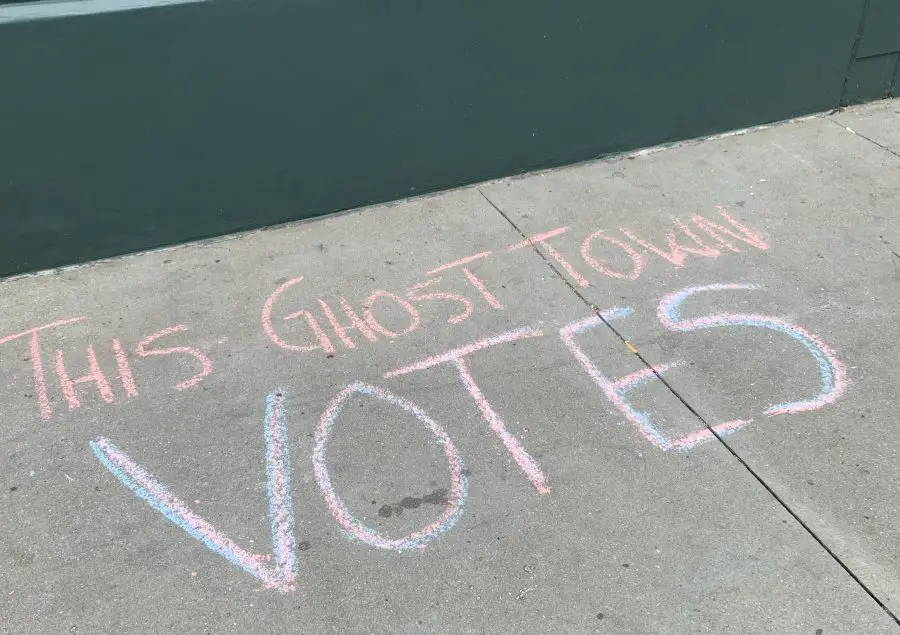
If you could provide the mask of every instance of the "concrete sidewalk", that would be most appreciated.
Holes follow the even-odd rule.
[[[3,318],[0,334],[0,479],[0,627],[11,632],[312,632],[888,633],[900,631],[900,455],[892,363],[900,354],[900,101],[887,101],[838,113],[386,205],[310,222],[2,282]]]

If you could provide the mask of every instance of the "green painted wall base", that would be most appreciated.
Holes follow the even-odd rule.
[[[344,0],[218,0],[194,5],[0,26],[0,275],[40,269],[272,224],[643,146],[786,118],[893,91],[898,77],[885,55],[899,57],[900,35],[897,0],[758,0],[752,3],[579,0],[496,2],[469,0],[439,3],[399,0],[376,3]],[[877,40],[867,41],[865,9],[884,12],[875,18]]]

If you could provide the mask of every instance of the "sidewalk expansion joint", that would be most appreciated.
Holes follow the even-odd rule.
[[[867,141],[896,157],[900,159],[900,152],[896,151],[889,147],[880,143],[877,141],[833,119],[829,118],[828,119],[846,131]]]

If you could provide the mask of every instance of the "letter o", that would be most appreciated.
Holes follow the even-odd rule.
[[[639,278],[644,265],[643,256],[629,245],[612,237],[608,236],[601,230],[593,233],[586,238],[582,245],[581,254],[586,263],[590,265],[594,270],[602,274],[615,279],[621,279],[636,280]],[[603,265],[594,258],[591,253],[591,246],[594,239],[601,238],[610,243],[619,247],[628,254],[632,261],[632,269],[628,274],[615,271]]]
[[[382,290],[375,290],[366,301],[364,307],[364,312],[365,320],[372,330],[376,331],[389,338],[396,338],[407,334],[418,328],[420,321],[418,312],[414,306],[402,298],[392,293]],[[380,324],[375,318],[372,312],[372,308],[375,302],[379,297],[383,297],[392,299],[409,314],[411,321],[409,326],[403,331],[399,333],[392,332]]]
[[[424,550],[427,543],[452,527],[460,517],[467,494],[467,481],[460,456],[444,429],[416,405],[379,388],[359,382],[354,382],[342,390],[329,404],[324,412],[316,429],[313,463],[315,477],[323,496],[335,519],[351,538],[378,548],[401,551],[413,549]],[[451,479],[451,494],[442,515],[431,524],[402,538],[394,539],[377,532],[355,518],[335,491],[326,462],[326,447],[336,419],[350,398],[356,393],[374,397],[388,402],[414,415],[419,422],[434,435],[438,443],[442,446],[449,463]]]

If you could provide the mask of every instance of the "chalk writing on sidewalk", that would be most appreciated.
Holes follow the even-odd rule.
[[[846,374],[843,364],[838,360],[835,352],[817,336],[800,327],[777,318],[766,316],[738,314],[718,314],[691,319],[683,319],[680,315],[681,304],[690,296],[702,292],[732,290],[750,290],[759,289],[759,285],[743,284],[717,284],[689,288],[667,295],[660,303],[657,316],[662,325],[669,330],[686,333],[703,329],[740,326],[769,329],[786,335],[801,343],[814,358],[819,366],[822,388],[815,398],[773,405],[764,412],[769,415],[794,413],[815,410],[833,402],[843,395],[846,385]]]
[[[740,420],[715,425],[710,428],[702,428],[677,439],[669,439],[654,425],[651,414],[638,410],[627,401],[627,394],[682,363],[680,362],[658,365],[653,368],[643,368],[617,380],[613,380],[604,376],[578,345],[575,337],[601,325],[606,321],[624,318],[632,313],[631,308],[614,308],[604,312],[599,316],[592,316],[582,320],[578,320],[561,328],[559,332],[561,340],[599,388],[612,405],[624,415],[628,421],[634,425],[645,439],[660,449],[664,450],[689,448],[712,439],[715,433],[721,436],[734,431],[751,422]]]
[[[339,293],[330,296],[311,290],[302,275],[281,279],[261,305],[258,339],[274,354],[316,360],[405,337],[437,318],[449,325],[463,324],[477,312],[506,311],[505,286],[476,271],[480,263],[528,248],[538,250],[577,287],[591,287],[594,275],[623,284],[634,282],[653,264],[680,269],[694,259],[711,259],[746,249],[767,250],[769,244],[722,209],[715,220],[694,214],[688,220],[674,218],[662,244],[651,242],[625,226],[616,233],[600,229],[577,238],[574,258],[558,240],[569,233],[567,226],[547,230],[496,250],[482,251],[436,265],[425,273],[425,279],[400,290],[374,289],[360,303]],[[445,427],[437,419],[401,395],[349,376],[346,383],[324,407],[316,429],[311,469],[320,494],[341,532],[355,542],[381,549],[419,553],[461,521],[469,489],[464,460]],[[822,409],[845,395],[848,383],[845,368],[834,350],[817,335],[780,317],[722,312],[686,318],[684,304],[695,295],[731,291],[762,291],[756,284],[734,283],[686,287],[661,297],[655,315],[661,329],[688,338],[705,329],[764,329],[795,341],[817,363],[816,393],[803,394],[731,420],[707,425],[697,418],[694,431],[670,435],[652,413],[634,406],[635,394],[690,363],[678,358],[649,367],[627,341],[635,369],[616,378],[603,368],[604,360],[592,359],[586,351],[588,339],[635,314],[631,307],[615,306],[563,324],[532,324],[484,336],[476,341],[379,371],[383,380],[400,380],[414,373],[451,374],[474,404],[484,424],[484,433],[505,451],[538,496],[551,496],[554,466],[541,465],[518,436],[508,429],[502,409],[489,401],[472,370],[471,361],[507,345],[527,347],[538,338],[559,338],[559,344],[597,388],[584,398],[608,402],[613,420],[621,416],[630,425],[615,434],[630,434],[663,452],[684,451],[736,432],[754,422],[753,416],[785,416]],[[326,450],[348,402],[358,398],[372,398],[412,415],[445,453],[451,484],[442,508],[427,525],[396,538],[364,524],[345,502],[332,481]],[[169,359],[172,374],[165,390],[191,391],[216,371],[208,346],[210,333],[199,325],[173,324],[128,343],[125,337],[112,337],[109,343],[80,343],[78,352],[56,349],[52,359],[60,391],[50,391],[42,342],[49,332],[91,324],[88,315],[61,319],[0,338],[0,346],[27,345],[36,400],[36,415],[46,422],[62,404],[77,412],[90,386],[96,390],[101,404],[115,404],[117,400],[143,398],[142,375],[147,364],[159,364],[161,356]],[[89,444],[100,463],[132,493],[212,551],[261,581],[264,587],[285,592],[295,589],[299,569],[295,543],[285,394],[279,389],[268,396],[262,432],[273,552],[263,556],[246,550],[196,513],[111,440],[101,436]],[[454,276],[470,295],[441,287]]]
[[[58,349],[55,356],[55,369],[61,392],[70,410],[77,409],[82,405],[77,391],[81,385],[94,384],[104,402],[115,403],[115,393],[109,378],[100,365],[97,353],[100,349],[88,343],[86,350],[89,373],[73,378],[71,368],[76,364],[63,351]],[[40,334],[63,326],[88,320],[85,316],[58,321],[29,329],[20,333],[0,338],[0,345],[28,337],[30,344],[30,357],[33,373],[33,381],[39,412],[42,419],[49,420],[53,413],[45,373]],[[192,356],[200,368],[193,376],[176,382],[172,389],[183,390],[195,386],[212,372],[214,366],[208,356],[194,347],[179,346],[165,348],[149,348],[158,340],[175,334],[190,331],[185,325],[175,325],[163,329],[146,337],[136,344],[134,353],[139,359],[180,354]],[[110,344],[118,372],[117,376],[127,397],[137,397],[139,393],[135,377],[127,351],[119,338],[114,338]]]
[[[269,394],[264,425],[265,454],[269,508],[273,546],[273,555],[254,554],[246,551],[194,512],[142,467],[109,440],[101,437],[91,442],[91,448],[98,459],[111,473],[137,496],[187,533],[213,551],[263,582],[265,587],[285,592],[293,590],[297,572],[297,563],[294,532],[294,520],[290,491],[290,463],[283,400],[283,393]]]
[[[467,495],[467,479],[463,470],[463,464],[458,452],[443,427],[430,417],[419,407],[382,389],[359,382],[354,382],[341,391],[326,408],[316,430],[313,466],[316,480],[334,517],[349,537],[378,548],[400,551],[412,549],[424,550],[428,542],[452,527],[458,520]],[[407,536],[396,539],[389,538],[364,525],[354,517],[335,491],[326,462],[326,448],[333,427],[345,405],[356,393],[380,399],[412,414],[427,429],[432,433],[436,441],[443,449],[449,464],[451,487],[450,495],[442,515],[431,524]]]
[[[462,457],[444,427],[415,404],[384,389],[353,380],[326,405],[316,430],[311,467],[324,500],[345,535],[360,543],[382,549],[401,551],[425,551],[427,544],[452,528],[460,519],[469,488]],[[442,512],[432,523],[403,537],[393,538],[362,523],[343,501],[333,485],[327,463],[327,444],[345,406],[356,395],[374,397],[412,414],[443,450],[449,465],[451,490]],[[270,394],[264,429],[270,513],[275,559],[274,569],[259,556],[249,554],[193,512],[109,440],[101,437],[90,443],[102,464],[136,495],[210,549],[262,581],[267,588],[292,591],[296,573],[287,440],[282,392]],[[800,343],[818,364],[822,386],[817,396],[805,396],[767,408],[761,413],[769,417],[821,409],[842,396],[847,384],[844,368],[834,351],[817,336],[796,325],[771,316],[722,313],[690,319],[681,317],[681,304],[694,294],[736,290],[759,290],[758,286],[746,284],[720,284],[680,289],[661,298],[656,315],[664,328],[687,335],[703,328],[762,328],[781,333]],[[611,321],[626,319],[634,313],[630,307],[614,307],[559,327],[559,340],[599,388],[599,392],[650,444],[663,451],[686,450],[736,431],[752,422],[751,418],[734,420],[703,427],[676,438],[667,437],[658,427],[651,414],[637,410],[628,400],[630,394],[684,363],[683,359],[640,369],[616,379],[606,376],[583,350],[576,339]],[[551,491],[546,474],[520,441],[508,431],[501,416],[487,400],[468,367],[467,357],[503,344],[544,337],[545,331],[535,327],[525,327],[498,334],[383,373],[385,379],[446,367],[453,368],[486,423],[539,494],[548,495]]]
[[[357,309],[346,297],[341,296],[336,303],[320,298],[306,306],[297,306],[304,280],[302,275],[288,280],[272,292],[263,305],[261,320],[263,332],[273,344],[287,352],[304,353],[320,350],[333,355],[339,350],[334,341],[340,341],[344,349],[355,349],[362,340],[374,344],[381,338],[394,339],[408,335],[426,325],[420,313],[425,303],[441,302],[459,311],[446,318],[447,323],[457,324],[469,319],[477,309],[504,310],[496,286],[478,276],[470,266],[495,256],[493,251],[484,251],[437,266],[426,273],[427,280],[414,284],[399,294],[376,288]],[[685,266],[690,256],[701,258],[718,258],[725,250],[739,254],[738,243],[760,250],[768,250],[768,244],[755,233],[731,217],[723,208],[718,212],[727,226],[696,214],[689,219],[696,231],[679,218],[673,218],[674,229],[667,230],[665,249],[644,239],[628,228],[620,228],[618,232],[632,244],[601,230],[590,233],[581,244],[580,255],[590,270],[606,278],[627,281],[638,281],[647,264],[642,251],[658,256],[661,262],[676,269]],[[588,273],[582,272],[551,242],[570,231],[566,226],[537,234],[499,251],[507,253],[535,247],[544,251],[566,274],[573,283],[584,288],[589,287]],[[466,281],[477,293],[475,298],[437,290],[443,279],[460,270]],[[604,260],[602,246],[623,252],[632,263],[629,271],[616,271]],[[385,327],[376,315],[386,307],[405,315],[402,329],[394,331]],[[708,234],[716,246],[704,244],[697,232]],[[275,309],[282,305],[290,307],[280,312]]]
[[[588,268],[581,270],[556,242],[570,231],[566,226],[545,231],[496,251],[483,251],[436,266],[425,273],[426,279],[397,292],[375,288],[358,304],[341,295],[335,298],[317,297],[305,306],[298,299],[308,291],[302,274],[286,280],[271,292],[262,305],[260,319],[263,335],[280,350],[289,354],[323,353],[333,355],[407,336],[427,326],[427,316],[437,315],[448,324],[459,324],[469,320],[476,311],[500,311],[506,308],[498,294],[504,285],[487,281],[473,270],[478,263],[529,247],[540,249],[561,268],[575,285],[589,287],[591,274],[625,282],[637,281],[650,264],[648,256],[655,256],[659,265],[683,268],[691,258],[717,258],[725,252],[738,253],[744,248],[768,250],[768,243],[721,208],[715,221],[694,213],[687,221],[673,217],[663,248],[623,226],[616,235],[599,229],[582,240],[579,254]],[[194,373],[174,378],[170,388],[181,391],[193,388],[215,371],[209,353],[196,345],[164,346],[165,342],[189,341],[195,331],[207,332],[201,325],[169,325],[141,339],[131,349],[119,336],[106,343],[88,342],[83,351],[56,350],[53,358],[61,400],[71,411],[82,407],[81,393],[93,385],[104,403],[114,404],[123,398],[139,398],[141,371],[134,366],[129,354],[142,360],[177,355],[179,370]],[[0,346],[14,346],[15,342],[28,340],[37,409],[42,419],[49,420],[54,411],[41,342],[45,333],[90,320],[88,316],[63,319],[0,338]],[[459,273],[474,293],[472,297],[440,288]],[[632,266],[616,271],[608,260],[622,260],[622,253]],[[86,363],[89,372],[79,376],[75,369]],[[114,362],[117,375],[109,374]],[[702,234],[713,244],[703,243]]]

